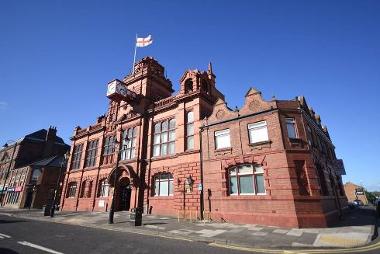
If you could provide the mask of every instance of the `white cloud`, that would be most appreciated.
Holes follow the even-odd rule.
[[[3,110],[7,108],[8,104],[7,102],[1,101],[0,102],[0,110]]]

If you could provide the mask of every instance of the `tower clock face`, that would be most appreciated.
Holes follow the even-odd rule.
[[[107,91],[107,95],[113,94],[115,92],[116,88],[116,83],[113,82],[109,84],[108,87]]]

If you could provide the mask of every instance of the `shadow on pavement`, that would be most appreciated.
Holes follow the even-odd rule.
[[[7,224],[14,223],[25,222],[25,220],[1,220],[0,218],[0,224]],[[2,253],[1,250],[0,253]]]
[[[161,222],[146,222],[148,223],[143,223],[143,225],[164,225],[169,223]]]
[[[3,254],[18,254],[18,252],[12,250],[7,248],[0,248],[0,253]]]
[[[329,226],[332,227],[337,227],[358,226],[365,226],[372,225],[375,223],[376,217],[376,213],[375,209],[371,206],[362,206],[364,207],[360,207],[352,209],[349,208],[344,214],[341,220],[336,221],[333,225]]]

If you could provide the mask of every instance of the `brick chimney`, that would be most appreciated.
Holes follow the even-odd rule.
[[[56,127],[52,126],[51,125],[47,131],[46,138],[45,136],[45,141],[50,141],[51,139],[54,143],[56,136],[57,131]]]
[[[52,126],[51,125],[47,131],[45,139],[45,144],[43,153],[43,157],[47,157],[52,155],[53,153],[54,155],[53,147],[54,149],[54,144],[56,139],[56,135],[57,131],[56,127]]]

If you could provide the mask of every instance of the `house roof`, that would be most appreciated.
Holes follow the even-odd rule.
[[[39,140],[44,141],[47,134],[47,130],[45,129],[41,129],[37,131],[36,131],[25,136],[25,139],[35,140]],[[65,144],[62,138],[56,136],[55,141],[55,143],[64,144]]]
[[[65,166],[65,164],[64,160],[65,160],[63,155],[59,156],[54,156],[46,158],[43,159],[35,162],[31,164],[32,166],[39,167],[48,167],[46,166],[53,167],[58,167]],[[64,165],[61,164],[64,163]]]

